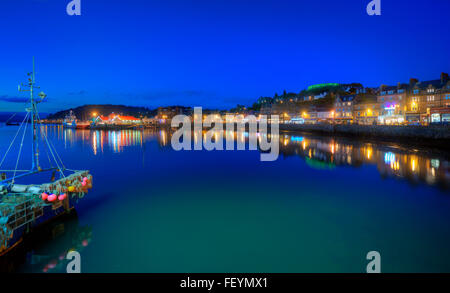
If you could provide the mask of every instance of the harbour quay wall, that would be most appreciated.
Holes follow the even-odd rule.
[[[293,131],[315,132],[319,133],[336,134],[346,135],[369,138],[387,138],[398,139],[396,138],[407,139],[421,140],[425,139],[430,140],[450,141],[450,126],[444,125],[418,126],[406,126],[384,125],[360,125],[352,124],[350,125],[342,124],[280,124],[280,130]]]

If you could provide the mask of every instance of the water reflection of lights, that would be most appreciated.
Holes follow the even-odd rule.
[[[400,166],[398,161],[394,161],[396,162],[391,162],[390,166],[391,168],[391,169],[395,170],[399,170]]]
[[[359,166],[366,164],[376,165],[379,172],[385,176],[402,177],[412,181],[421,180],[429,184],[449,185],[450,171],[450,162],[439,157],[439,152],[430,158],[429,151],[422,153],[420,151],[410,152],[408,148],[393,148],[382,144],[364,143],[352,140],[336,138],[332,139],[325,137],[313,137],[283,134],[272,138],[279,141],[281,155],[294,155],[340,166],[344,165]],[[122,152],[124,147],[142,145],[143,137],[155,137],[162,146],[170,146],[170,130],[151,131],[133,130],[111,131],[90,131],[67,129],[55,126],[47,126],[44,130],[47,135],[55,137],[56,132],[58,138],[64,141],[65,145],[69,147],[79,141],[85,140],[91,143],[94,155],[103,152],[104,145],[116,152]],[[234,140],[238,145],[252,139],[252,135],[247,132],[230,131],[218,132],[211,133],[214,140],[220,140],[225,136]],[[206,132],[201,133],[193,131],[193,135],[195,145],[202,139]],[[257,133],[257,140],[261,143],[262,139],[271,139],[270,135],[263,133]]]
[[[95,131],[93,135],[92,136],[92,143],[93,151],[96,156],[97,152],[97,149],[100,144],[101,152],[103,152],[104,133],[103,131],[97,131],[99,130]]]
[[[431,159],[431,166],[435,168],[439,168],[440,163],[439,159]]]
[[[131,130],[109,131],[98,130],[91,133],[92,137],[92,146],[94,154],[98,154],[98,147],[103,152],[105,142],[115,152],[122,152],[124,147],[142,145],[143,140],[142,136],[142,132],[138,130]]]
[[[291,141],[296,142],[302,142],[304,139],[304,137],[292,136],[291,137]]]
[[[165,130],[161,130],[160,132],[161,142],[163,146],[167,145],[167,135]]]
[[[449,162],[438,159],[431,159],[418,155],[417,152],[411,153],[407,151],[397,151],[394,149],[388,152],[384,146],[371,143],[348,142],[342,143],[338,140],[326,138],[312,138],[304,137],[300,143],[296,136],[292,136],[287,141],[288,136],[284,136],[280,141],[280,151],[282,155],[295,155],[338,165],[342,165],[359,166],[363,164],[376,164],[379,172],[385,176],[402,177],[412,181],[422,180],[429,184],[434,184],[439,183],[444,186],[448,186],[450,182],[447,180],[450,176]],[[342,141],[347,141],[343,138]]]
[[[384,160],[386,164],[393,164],[391,163],[395,162],[395,154],[394,154],[391,152],[387,152],[386,154],[385,152]]]
[[[371,149],[370,147],[366,149],[366,155],[368,160],[370,160],[372,156],[372,151],[373,153],[372,147]]]
[[[415,158],[412,158],[411,161],[411,171],[414,172],[416,171],[417,167],[417,162]]]
[[[96,139],[97,133],[96,135],[92,136],[93,142],[92,140],[92,144],[94,155],[98,154],[97,153],[97,142],[98,140]]]

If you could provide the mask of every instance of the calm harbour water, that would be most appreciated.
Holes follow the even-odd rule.
[[[450,162],[448,153],[393,144],[378,144],[349,139],[303,134],[280,134],[280,157],[275,162],[261,162],[259,151],[174,151],[170,144],[170,134],[164,131],[109,131],[70,130],[57,126],[45,126],[47,132],[67,167],[74,169],[89,169],[94,177],[94,188],[78,203],[76,216],[55,227],[51,237],[42,240],[28,251],[17,270],[25,272],[65,272],[64,252],[75,247],[81,254],[82,272],[365,272],[367,251],[380,251],[382,272],[450,272]],[[0,154],[4,153],[17,127],[0,127]],[[25,158],[21,165],[25,168],[27,162]],[[47,159],[43,153],[40,160]]]

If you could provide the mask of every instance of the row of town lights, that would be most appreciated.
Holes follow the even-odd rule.
[[[307,112],[302,112],[301,115],[304,118],[308,118],[308,116]],[[371,109],[367,109],[367,115],[370,116],[371,116],[373,112],[372,111]],[[411,101],[411,107],[414,108],[417,106],[417,103],[413,101],[412,103]],[[93,117],[97,117],[98,113],[97,112],[93,112],[92,115]],[[285,118],[289,118],[289,116],[287,113],[283,113],[283,115]],[[331,111],[331,117],[333,117],[334,119],[335,113],[334,111],[333,111]],[[167,115],[163,115],[166,116],[162,118],[167,119]],[[196,118],[196,115],[194,115],[194,118]],[[216,115],[216,119],[218,116],[219,115]]]

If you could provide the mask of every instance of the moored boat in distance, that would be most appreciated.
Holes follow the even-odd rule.
[[[13,122],[6,122],[5,125],[8,126],[19,126],[20,124],[21,123]]]
[[[65,128],[80,129],[88,129],[90,126],[90,122],[86,121],[78,121],[72,110],[70,110],[69,114],[65,116],[64,120],[63,121],[63,125]]]
[[[76,202],[84,196],[92,186],[92,177],[87,170],[72,170],[65,167],[53,144],[49,140],[41,122],[37,106],[47,96],[41,92],[38,97],[34,98],[34,91],[37,87],[35,83],[34,58],[33,61],[33,72],[29,73],[28,83],[19,86],[19,91],[30,91],[30,105],[26,110],[26,114],[10,144],[6,152],[0,161],[0,169],[18,136],[19,147],[17,159],[12,160],[14,167],[0,171],[0,263],[4,256],[10,252],[22,242],[25,236],[33,231],[33,229],[74,209]],[[24,139],[27,133],[29,129],[32,142],[32,151],[31,168],[27,170],[18,170],[18,163],[22,152]],[[39,159],[39,148],[47,148],[47,152],[51,154],[48,167],[41,165]],[[39,138],[43,139],[43,144],[39,147]],[[41,179],[48,175],[48,180]]]
[[[12,121],[11,121],[16,115],[16,113],[14,113],[5,123],[6,126],[19,126],[20,124],[20,123]]]

